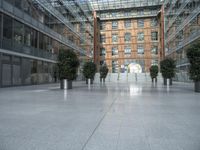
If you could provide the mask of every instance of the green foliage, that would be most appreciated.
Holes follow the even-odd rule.
[[[155,78],[157,78],[158,74],[158,66],[156,65],[152,65],[150,68],[150,74],[152,79]]]
[[[58,68],[60,80],[61,79],[74,80],[76,78],[77,74],[77,69],[79,65],[79,60],[75,52],[71,50],[61,50],[59,51],[58,60]]]
[[[197,43],[196,43],[191,46],[187,49],[187,56],[190,63],[189,73],[190,75],[190,79],[191,79],[196,82],[200,81],[200,42],[199,42]]]
[[[171,58],[167,58],[163,60],[160,62],[160,67],[163,78],[169,78],[170,79],[174,77],[175,75],[175,70],[176,66],[175,61]]]
[[[107,65],[102,65],[100,68],[100,78],[106,78],[107,75],[109,70],[108,69]]]
[[[94,79],[95,74],[97,69],[95,64],[92,62],[86,62],[83,67],[83,75],[84,75],[86,79]]]

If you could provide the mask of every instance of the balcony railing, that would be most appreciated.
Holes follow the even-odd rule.
[[[52,53],[53,52],[50,52],[36,48],[29,46],[24,45],[8,39],[1,39],[2,41],[2,46],[1,48],[3,49],[10,50],[10,51],[19,53],[28,55],[37,57],[42,58],[43,58],[56,61],[57,59],[57,55]]]
[[[191,12],[191,13],[183,22],[176,30],[177,31],[173,33],[168,37],[167,42],[171,41],[181,30],[195,18],[200,12],[200,7],[199,5],[196,9]]]
[[[19,9],[10,4],[4,0],[1,0],[0,3],[0,10],[4,12],[12,14],[13,17],[18,20],[26,24],[31,27],[35,28],[41,32],[42,32],[54,39],[71,48],[79,52],[84,55],[86,55],[86,54],[85,50],[79,47],[74,43],[70,41],[67,37],[63,36],[60,34],[51,29],[35,19],[30,16]]]
[[[167,52],[166,55],[168,55],[172,54],[172,53],[177,51],[181,49],[182,48],[183,48],[193,41],[194,41],[199,38],[200,38],[200,30],[198,30],[186,38],[182,40],[176,48],[171,50],[172,51]]]
[[[151,12],[153,13],[145,14],[133,14],[128,16],[124,16],[124,14],[118,14],[117,16],[105,15],[100,15],[101,20],[116,19],[132,18],[136,18],[149,17],[153,17],[157,16],[158,12]]]

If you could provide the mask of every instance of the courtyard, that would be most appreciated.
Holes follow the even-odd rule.
[[[193,93],[193,84],[181,83],[175,83],[170,87],[166,87],[159,83],[156,85],[149,83],[108,83],[102,84],[98,83],[88,86],[83,82],[74,82],[73,90],[59,90],[59,84],[36,85],[30,86],[4,88],[0,89],[0,150],[200,150],[200,97],[198,93]]]

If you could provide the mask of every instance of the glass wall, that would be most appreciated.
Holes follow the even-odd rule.
[[[48,62],[41,61],[28,58],[21,57],[10,55],[0,53],[0,66],[1,64],[0,71],[0,87],[14,86],[21,85],[29,85],[34,84],[49,83],[54,82],[54,73],[55,69],[54,69],[56,64],[55,64]]]
[[[200,40],[200,1],[198,0],[191,0],[189,1],[168,1],[164,3],[165,15],[165,47],[165,55],[172,58],[177,61],[176,62],[176,71],[177,71],[175,79],[179,81],[190,82],[188,74],[189,63],[186,54],[187,49],[191,44],[196,42]]]
[[[58,54],[58,51],[61,46],[61,43],[40,32],[39,32],[32,28],[16,20],[11,18],[11,17],[6,15],[2,15],[3,19],[0,21],[3,21],[3,33],[2,44],[2,48],[9,50],[16,51],[22,53],[33,55],[37,57],[39,57],[56,60],[56,55],[54,54]],[[36,49],[40,50],[38,53]],[[53,44],[56,43],[56,45]]]

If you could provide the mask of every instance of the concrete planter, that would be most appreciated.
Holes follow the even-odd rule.
[[[105,84],[105,78],[100,78],[100,82],[102,83],[103,81]]]
[[[152,78],[152,83],[155,83],[153,82],[157,83],[157,78]]]
[[[72,89],[72,81],[70,79],[69,81],[66,79],[62,79],[60,82],[60,88],[62,89],[66,89],[64,90],[68,89]]]
[[[86,79],[86,84],[93,84],[93,79]]]
[[[172,79],[171,78],[169,79],[164,78],[164,85],[172,85]]]
[[[200,81],[196,82],[195,83],[195,92],[200,92]]]

